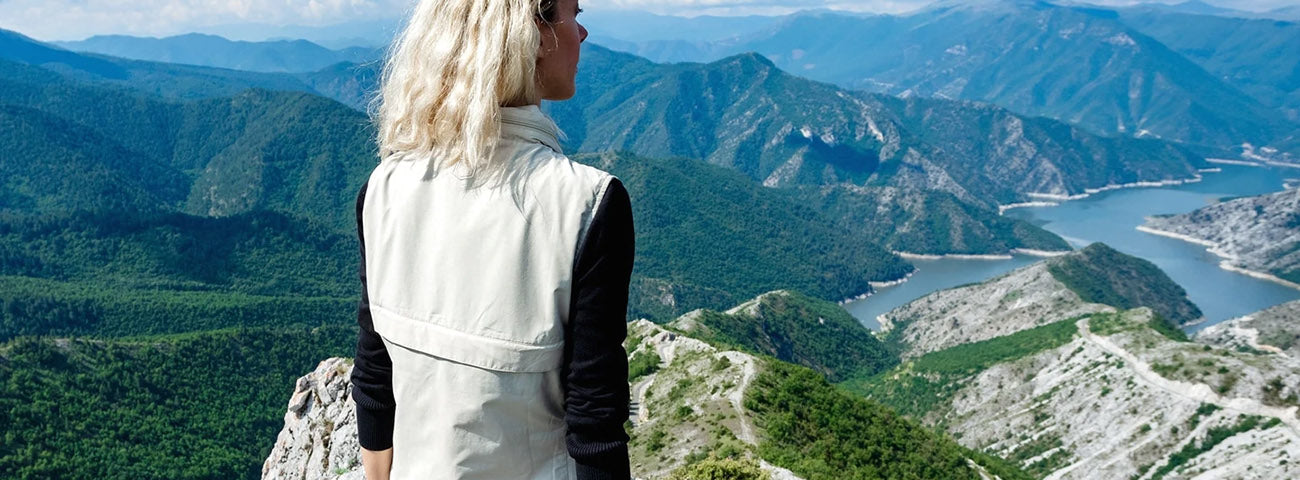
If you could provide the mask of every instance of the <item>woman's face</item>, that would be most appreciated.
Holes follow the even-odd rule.
[[[574,80],[580,53],[580,45],[587,36],[588,31],[577,22],[576,17],[580,10],[577,0],[557,0],[553,22],[548,23],[541,20],[537,21],[541,36],[541,45],[538,52],[537,79],[542,98],[548,100],[565,100],[571,98],[575,92]]]

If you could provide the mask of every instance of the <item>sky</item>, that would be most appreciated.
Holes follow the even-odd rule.
[[[101,34],[121,34],[143,36],[165,36],[198,31],[209,31],[214,27],[245,24],[324,26],[348,22],[400,18],[414,0],[0,0],[0,28],[13,30],[41,40],[78,40]],[[821,8],[882,13],[901,13],[922,7],[932,0],[582,0],[583,8],[590,10],[645,10],[663,14],[701,15],[785,14],[804,9]],[[1222,7],[1259,11],[1280,7],[1300,5],[1300,0],[1207,0]],[[1168,3],[1180,0],[1091,0],[1095,4],[1126,5],[1157,2]]]

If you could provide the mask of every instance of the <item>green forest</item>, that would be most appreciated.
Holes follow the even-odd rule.
[[[983,477],[968,463],[968,458],[975,460],[980,466],[1004,479],[1027,479],[1031,478],[1005,461],[970,451],[949,438],[931,431],[877,403],[846,392],[828,383],[823,376],[806,368],[770,360],[745,397],[745,407],[753,412],[767,435],[759,444],[759,454],[766,460],[789,469],[809,480],[872,479],[978,479]]]
[[[323,358],[352,355],[357,329],[350,327],[326,327],[314,329],[238,329],[116,340],[23,337],[0,346],[0,424],[5,425],[0,451],[0,477],[20,479],[140,479],[259,478],[262,464],[283,424],[283,417],[297,377],[311,371]]]

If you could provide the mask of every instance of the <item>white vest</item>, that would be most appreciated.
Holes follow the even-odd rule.
[[[370,176],[363,207],[367,293],[376,332],[383,338],[393,361],[393,380],[396,403],[393,478],[570,479],[574,468],[564,446],[563,393],[560,376],[566,323],[569,315],[574,262],[595,211],[612,177],[606,172],[573,162],[561,153],[554,124],[535,106],[502,109],[502,141],[497,154],[511,156],[512,180],[500,187],[468,187],[465,180],[450,170],[428,176],[426,159],[389,159],[381,163]]]

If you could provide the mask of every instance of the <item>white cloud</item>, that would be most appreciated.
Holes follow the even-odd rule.
[[[160,36],[199,31],[219,25],[251,24],[321,26],[360,20],[391,19],[399,16],[416,0],[0,0],[0,28],[12,29],[42,40],[75,40],[98,34],[119,34]],[[928,4],[931,0],[582,0],[585,9],[632,9],[687,16],[701,15],[784,14],[803,9],[816,8],[883,13],[898,13],[914,10]],[[1262,10],[1300,4],[1300,0],[1207,0],[1219,6],[1248,10]],[[1120,5],[1158,1],[1173,3],[1181,0],[1075,0],[1084,3]]]
[[[348,21],[395,17],[406,9],[411,0],[0,0],[0,28],[12,29],[36,38],[46,40],[73,40],[106,33],[159,36],[185,33],[211,26],[244,23],[279,25],[326,25]]]

